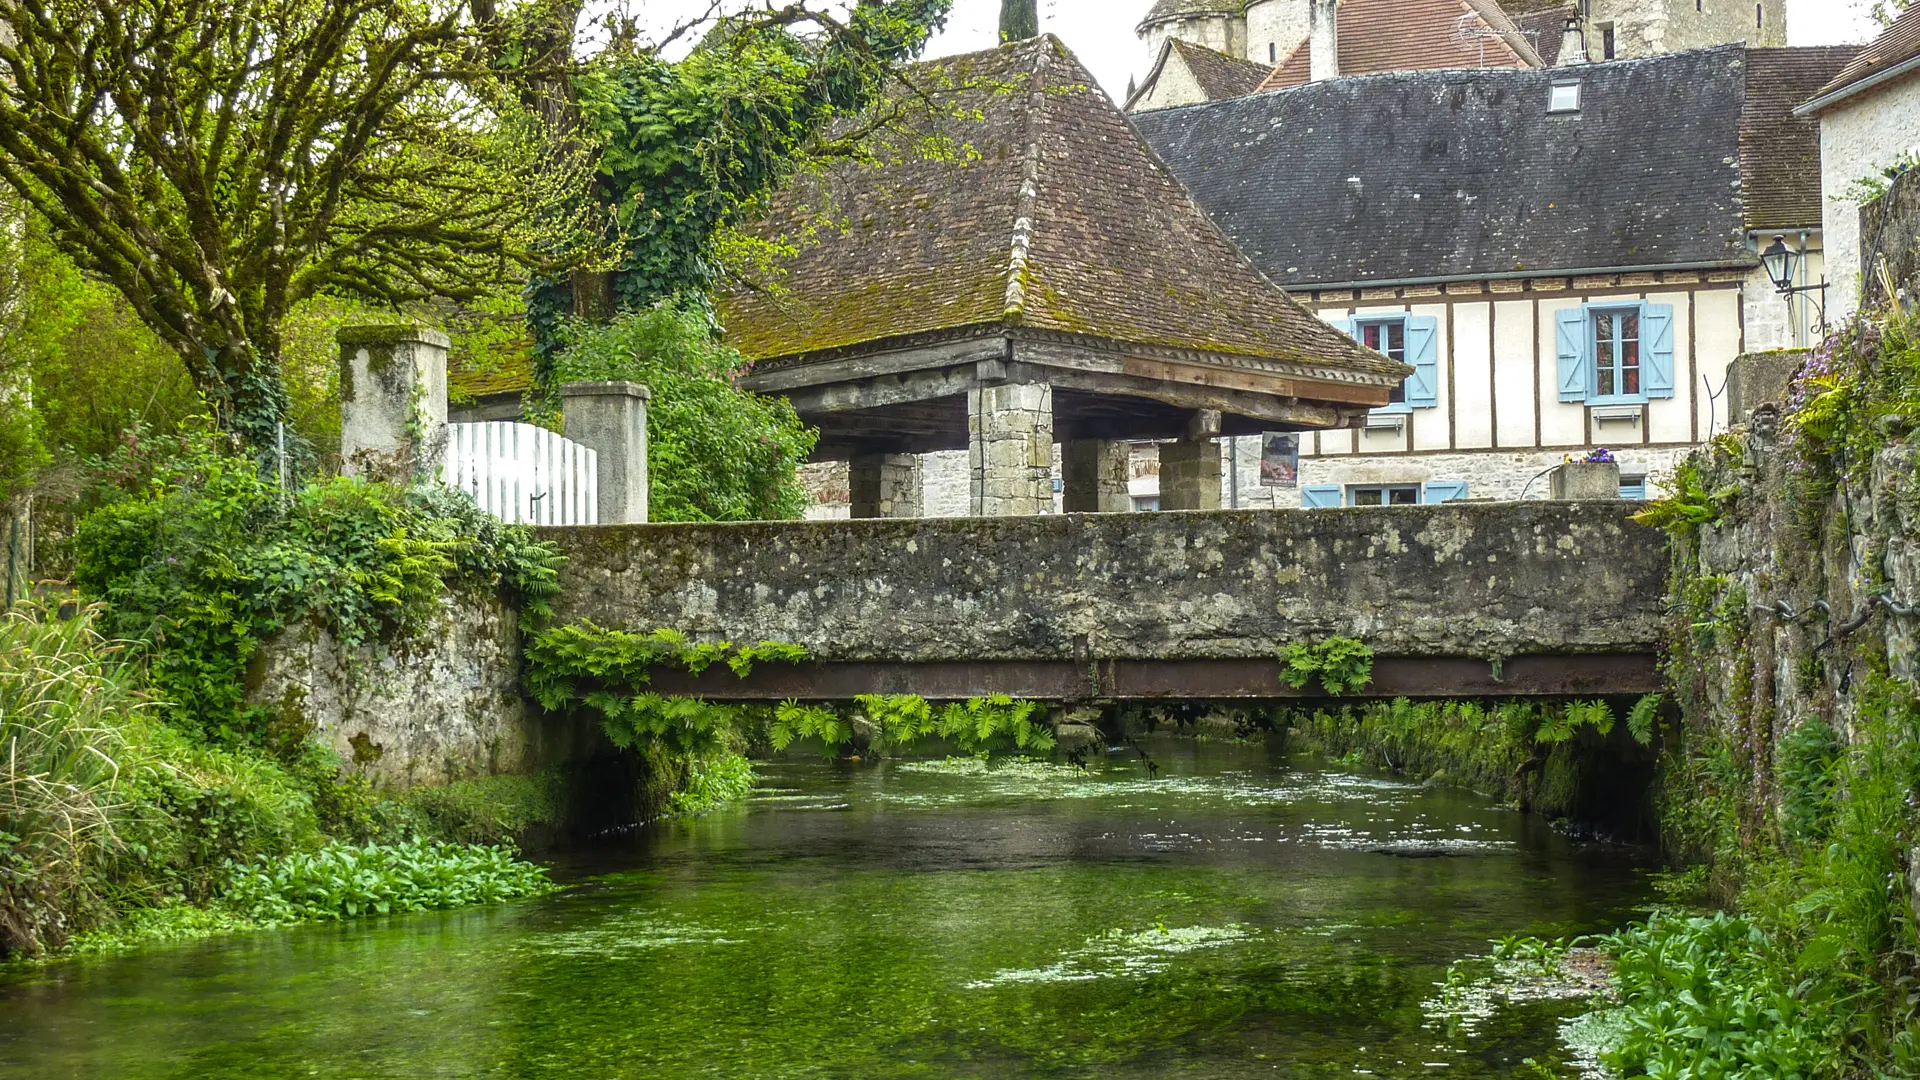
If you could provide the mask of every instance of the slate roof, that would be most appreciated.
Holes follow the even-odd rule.
[[[1234,58],[1215,50],[1179,39],[1169,39],[1167,47],[1178,54],[1210,101],[1247,95],[1256,91],[1270,72],[1265,66]]]
[[[797,183],[780,192],[756,233],[768,238],[798,236],[807,227],[803,207],[829,196],[844,230],[828,226],[782,261],[788,293],[782,297],[743,289],[721,299],[729,341],[752,359],[794,357],[834,350],[875,350],[908,336],[994,333],[1017,327],[1133,344],[1335,367],[1389,376],[1404,370],[1327,326],[1259,274],[1189,196],[1074,56],[1055,37],[1045,36],[995,50],[917,66],[916,85],[958,87],[952,119],[931,120],[968,149],[949,161],[911,154],[885,164],[843,163],[812,187]]]
[[[1338,9],[1339,72],[1343,77],[1401,70],[1541,66],[1540,57],[1499,4],[1489,0],[1343,0]],[[1310,79],[1312,40],[1300,44],[1262,83],[1263,91],[1305,85]],[[1463,20],[1497,36],[1469,37],[1457,33]]]
[[[1920,57],[1920,7],[1910,7],[1882,34],[1853,58],[1841,71],[1811,96],[1817,100],[1846,91],[1884,71]]]
[[[1635,60],[1548,70],[1421,71],[1337,79],[1244,98],[1140,114],[1133,119],[1151,144],[1255,263],[1282,285],[1337,284],[1664,266],[1749,265],[1740,195],[1740,130],[1747,63],[1740,45]],[[1573,79],[1584,89],[1579,113],[1548,114],[1550,87]]]
[[[1747,92],[1740,133],[1746,225],[1750,230],[1819,228],[1822,221],[1821,165],[1819,123],[1814,117],[1796,117],[1793,110],[1836,76],[1859,51],[1855,46],[1748,49]]]
[[[1528,42],[1532,43],[1544,67],[1558,66],[1565,37],[1567,20],[1578,15],[1577,6],[1568,0],[1555,0],[1527,5],[1525,11],[1513,0],[1503,0],[1503,7]]]

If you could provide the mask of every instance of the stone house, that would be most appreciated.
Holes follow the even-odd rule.
[[[1865,263],[1874,238],[1861,236],[1861,181],[1876,177],[1890,167],[1913,164],[1920,151],[1920,8],[1912,8],[1799,107],[1795,116],[1819,122],[1818,170],[1826,194],[1824,231],[1833,269],[1826,301],[1830,321],[1837,321],[1854,312],[1860,304],[1862,275],[1875,269]]]
[[[1757,49],[1736,45],[1570,68],[1407,72],[1313,82],[1293,89],[1134,115],[1142,134],[1260,269],[1337,327],[1416,370],[1398,395],[1357,429],[1303,435],[1296,488],[1261,484],[1262,442],[1248,439],[1228,448],[1230,505],[1326,506],[1544,494],[1543,473],[1567,457],[1609,447],[1622,461],[1623,495],[1638,496],[1680,456],[1729,424],[1723,397],[1730,363],[1745,352],[1804,343],[1818,312],[1782,300],[1760,268],[1757,252],[1776,235],[1790,233],[1813,280],[1820,276],[1821,194],[1806,169],[1817,135],[1792,109],[1847,62],[1848,50]]]

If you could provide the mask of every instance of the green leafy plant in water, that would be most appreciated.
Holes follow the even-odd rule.
[[[554,889],[543,868],[519,860],[511,848],[422,842],[388,845],[335,845],[233,868],[223,901],[247,917],[269,924],[322,920],[456,907],[542,894]]]
[[[1373,652],[1369,646],[1355,639],[1335,636],[1312,645],[1293,643],[1281,649],[1282,679],[1297,689],[1303,689],[1317,678],[1328,693],[1337,696],[1366,687],[1372,682]]]

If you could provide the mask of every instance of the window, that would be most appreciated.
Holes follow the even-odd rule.
[[[1548,113],[1578,112],[1580,108],[1581,94],[1581,86],[1577,83],[1552,85]]]
[[[1348,487],[1348,505],[1359,507],[1395,505],[1418,505],[1420,501],[1420,489],[1418,485],[1366,485]]]
[[[1620,482],[1620,497],[1625,500],[1644,501],[1647,497],[1645,475],[1632,475],[1622,474]]]
[[[1132,504],[1134,512],[1156,512],[1160,510],[1160,498],[1156,496],[1137,496],[1132,498]]]
[[[1641,393],[1640,337],[1640,311],[1635,309],[1592,312],[1590,319],[1593,336],[1592,347],[1596,376],[1595,395],[1602,398],[1619,397],[1638,397]]]
[[[1603,59],[1608,60],[1616,59],[1616,39],[1615,28],[1609,24],[1601,27]]]
[[[1402,318],[1385,321],[1363,321],[1358,323],[1359,337],[1363,345],[1402,363],[1406,363],[1406,324]],[[1405,383],[1393,389],[1390,404],[1403,405],[1407,403]]]
[[[1612,303],[1567,309],[1556,312],[1559,396],[1560,402],[1605,405],[1635,404],[1674,396],[1674,314],[1672,305],[1641,303]]]
[[[1433,505],[1466,498],[1469,484],[1462,480],[1442,480],[1414,483],[1370,484],[1341,486],[1335,485],[1309,485],[1301,489],[1303,508],[1370,507],[1422,505]]]
[[[1269,42],[1269,64],[1277,66],[1277,42]]]
[[[1414,368],[1414,373],[1391,393],[1389,405],[1376,409],[1375,413],[1405,413],[1413,409],[1438,407],[1438,317],[1394,314],[1361,316],[1355,319],[1334,321],[1334,326],[1369,348]]]

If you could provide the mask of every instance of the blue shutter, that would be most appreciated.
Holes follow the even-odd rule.
[[[1302,488],[1302,507],[1307,508],[1339,508],[1342,504],[1342,489],[1337,486],[1309,486]]]
[[[1674,315],[1672,305],[1646,304],[1642,308],[1641,327],[1643,349],[1642,390],[1648,398],[1673,398],[1675,382]]]
[[[1329,321],[1330,325],[1350,338],[1358,339],[1354,319],[1335,319]]]
[[[1468,483],[1463,480],[1449,480],[1445,481],[1430,481],[1424,484],[1423,502],[1427,504],[1436,504],[1466,498],[1468,491]]]
[[[1417,408],[1437,407],[1439,378],[1437,352],[1438,318],[1430,316],[1410,316],[1406,321],[1406,340],[1407,362],[1415,368],[1415,373],[1407,380],[1405,396],[1408,405]]]
[[[1556,315],[1556,330],[1558,365],[1558,397],[1561,402],[1585,402],[1593,383],[1592,362],[1589,349],[1586,311],[1582,308],[1559,311]]]

